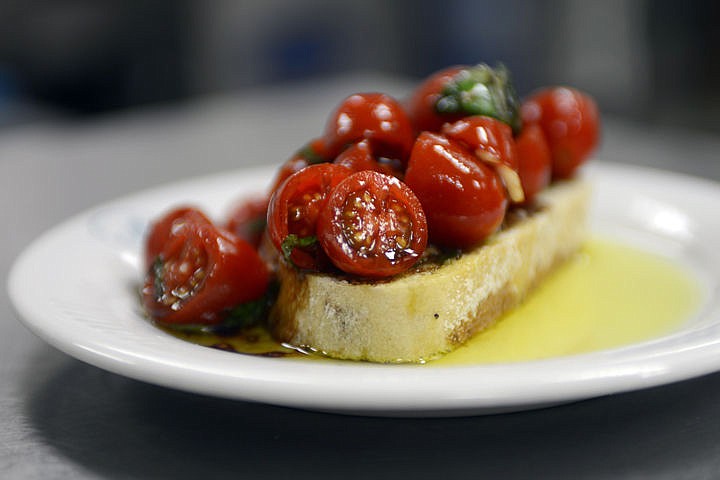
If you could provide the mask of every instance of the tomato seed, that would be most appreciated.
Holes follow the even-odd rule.
[[[300,206],[295,206],[290,209],[289,213],[290,213],[291,220],[295,221],[299,221],[301,217],[302,213],[302,210]]]

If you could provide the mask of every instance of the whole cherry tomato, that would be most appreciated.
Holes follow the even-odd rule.
[[[445,124],[442,129],[442,133],[449,138],[459,141],[473,151],[478,160],[482,161],[496,170],[503,180],[512,201],[518,203],[524,201],[524,195],[518,172],[518,165],[515,148],[515,143],[511,129],[509,125],[494,118],[483,116],[469,116],[451,124]]]
[[[380,278],[395,275],[408,269],[417,262],[427,246],[427,223],[420,202],[410,189],[397,178],[373,171],[366,170],[351,175],[338,184],[329,195],[328,200],[318,219],[318,237],[323,248],[334,265],[345,272],[366,277]]]
[[[331,160],[324,141],[322,138],[316,138],[307,143],[304,147],[299,150],[280,167],[270,187],[270,195],[291,175],[300,170],[310,165],[327,162]]]
[[[408,156],[414,140],[413,131],[408,117],[400,103],[389,95],[378,93],[359,93],[347,97],[330,116],[326,126],[324,138],[331,156],[336,156],[348,145],[364,139],[369,141],[373,151],[378,156],[393,158],[406,162]]]
[[[267,268],[250,244],[213,225],[207,217],[196,209],[183,209],[182,212],[171,212],[157,221],[151,228],[149,239],[165,238],[161,249],[148,267],[142,292],[145,309],[156,321],[166,324],[198,324],[211,325],[221,323],[232,308],[240,304],[257,299],[265,293],[269,279]]]
[[[504,217],[508,202],[505,189],[500,178],[495,171],[483,163],[477,161],[473,154],[460,143],[438,134],[424,132],[418,138],[412,151],[405,178],[406,183],[418,197],[427,217],[430,241],[437,244],[451,247],[468,248],[479,244],[498,229]]]
[[[426,131],[439,132],[444,122],[452,122],[458,120],[467,114],[463,112],[448,114],[442,114],[437,111],[436,105],[441,96],[444,89],[453,79],[460,72],[468,66],[452,66],[432,74],[417,87],[410,98],[407,104],[407,110],[413,126],[416,132]]]
[[[329,163],[309,166],[290,176],[279,188],[271,198],[268,210],[267,222],[268,234],[276,249],[299,268],[317,270],[323,265],[323,253],[318,244],[316,234],[317,219],[320,212],[325,205],[329,193],[341,181],[353,172],[346,167]]]
[[[402,172],[389,163],[385,162],[381,163],[373,155],[370,144],[368,140],[363,140],[352,145],[337,156],[333,162],[335,164],[344,166],[356,172],[367,170],[371,170],[394,176],[401,176]]]
[[[555,87],[542,90],[530,97],[521,107],[523,123],[528,124],[536,123],[541,127],[544,133],[552,155],[552,173],[554,178],[563,179],[572,177],[576,170],[588,157],[594,151],[599,139],[599,115],[597,107],[593,99],[589,96],[577,90],[566,87]]]
[[[241,201],[233,208],[228,216],[225,228],[229,231],[257,248],[259,244],[266,226],[268,199],[266,195],[261,196],[246,198]]]
[[[549,185],[551,178],[551,154],[544,134],[541,128],[536,124],[525,124],[519,136],[515,139],[516,150],[519,166],[518,172],[524,193],[526,203],[531,203],[537,194]]]
[[[478,64],[473,66],[451,67],[431,76],[417,88],[410,101],[409,114],[416,131],[438,131],[444,122],[453,122],[465,116],[480,115],[493,117],[509,125],[515,133],[520,130],[520,117],[518,109],[518,99],[507,69],[502,65],[492,68],[485,64]]]

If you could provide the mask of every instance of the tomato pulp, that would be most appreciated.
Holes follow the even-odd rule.
[[[341,181],[353,172],[346,167],[329,163],[324,163],[309,166],[290,176],[273,195],[269,204],[267,220],[269,237],[278,251],[281,252],[299,268],[318,270],[324,261],[324,254],[317,244],[316,231],[317,220],[320,210],[324,207],[328,194]]]
[[[320,243],[334,265],[345,272],[357,275],[374,278],[391,276],[407,270],[419,259],[427,246],[427,224],[423,210],[417,198],[407,186],[394,177],[371,171],[362,171],[348,177],[338,184],[332,192],[318,219],[318,235]]]
[[[257,299],[265,293],[269,280],[269,274],[264,263],[250,244],[228,232],[213,225],[205,215],[193,208],[184,208],[169,213],[154,224],[148,237],[148,245],[158,245],[160,240],[162,245],[148,266],[142,294],[144,306],[150,315],[160,323],[171,324],[216,324],[222,322],[228,310],[242,303]]]

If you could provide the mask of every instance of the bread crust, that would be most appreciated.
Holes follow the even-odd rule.
[[[270,329],[278,341],[319,352],[334,358],[389,363],[424,362],[447,353],[490,326],[506,311],[518,305],[535,286],[557,265],[578,251],[585,237],[590,190],[586,182],[577,179],[554,184],[538,196],[536,210],[495,234],[481,246],[436,266],[405,274],[384,282],[357,282],[327,274],[301,272],[282,261],[278,264],[279,296],[270,313]]]

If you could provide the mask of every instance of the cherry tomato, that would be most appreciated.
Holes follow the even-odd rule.
[[[183,207],[178,207],[169,212],[165,213],[162,218],[154,222],[150,227],[146,236],[145,245],[144,265],[148,267],[153,264],[156,258],[160,253],[171,234],[172,225],[176,219],[182,219],[189,211],[200,212],[193,207],[187,206]]]
[[[242,200],[231,210],[226,223],[225,228],[240,238],[246,241],[257,248],[264,232],[266,224],[268,200],[267,196],[263,195],[262,196],[247,198]]]
[[[152,226],[149,239],[165,237],[162,247],[148,268],[142,293],[145,309],[156,321],[166,324],[220,324],[231,308],[248,301],[257,299],[265,293],[269,279],[267,268],[250,244],[213,225],[207,217],[196,209],[184,209],[184,212],[171,212]]]
[[[359,93],[347,97],[330,116],[326,126],[324,138],[329,151],[333,156],[337,155],[348,145],[364,139],[369,140],[373,151],[376,155],[406,161],[413,144],[414,138],[409,118],[400,103],[389,95],[378,93]]]
[[[418,87],[410,101],[409,114],[416,131],[438,131],[444,122],[455,122],[464,116],[481,115],[495,118],[509,125],[515,133],[520,131],[520,117],[518,107],[518,99],[508,71],[502,64],[492,68],[484,63],[471,66],[451,67],[431,76]]]
[[[351,175],[338,184],[329,195],[328,200],[318,219],[318,239],[333,264],[345,272],[366,277],[380,278],[395,275],[409,269],[419,258],[427,246],[427,223],[420,202],[410,189],[396,178],[373,171],[366,170]]]
[[[526,203],[531,203],[537,194],[549,185],[551,178],[551,154],[544,134],[541,128],[536,124],[526,124],[519,136],[515,139],[516,150],[519,166],[518,172],[524,193]]]
[[[572,177],[579,166],[583,164],[596,147],[599,139],[599,115],[597,107],[593,99],[589,96],[575,89],[564,87],[554,87],[540,91],[529,98],[521,107],[522,119],[525,124],[535,123],[540,125],[544,133],[552,155],[552,174],[554,178],[562,179]]]
[[[342,152],[332,163],[344,166],[356,172],[367,170],[371,170],[393,176],[399,176],[403,173],[389,163],[376,160],[373,154],[368,140],[363,140],[352,145]]]
[[[468,66],[452,66],[437,72],[430,76],[417,87],[409,100],[407,110],[413,126],[416,132],[426,131],[439,132],[442,126],[446,122],[454,122],[465,116],[465,113],[449,114],[441,114],[437,112],[436,105],[441,96],[444,89],[453,79],[460,72]]]
[[[276,249],[291,260],[299,268],[317,270],[322,266],[324,260],[322,251],[317,244],[316,229],[318,214],[325,204],[329,193],[337,184],[353,172],[346,167],[328,163],[309,166],[290,176],[280,187],[271,198],[268,210],[267,225],[269,236]]]
[[[328,154],[324,140],[321,138],[316,138],[307,143],[304,147],[299,150],[280,167],[271,185],[270,191],[270,195],[292,174],[310,165],[327,162],[331,158]]]
[[[518,171],[518,164],[516,156],[515,143],[510,125],[491,117],[483,116],[470,116],[451,124],[445,124],[442,129],[442,133],[447,137],[461,142],[471,150],[479,160],[494,168],[503,180],[511,199],[515,202],[521,202],[525,199]]]
[[[480,243],[499,228],[504,217],[508,201],[502,181],[495,171],[483,163],[477,161],[473,154],[460,143],[438,134],[423,132],[418,138],[412,151],[405,178],[406,183],[418,197],[427,217],[430,241],[437,244],[450,247],[469,248]]]

